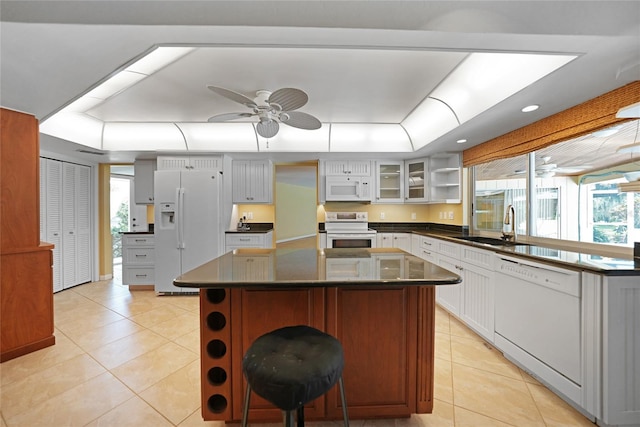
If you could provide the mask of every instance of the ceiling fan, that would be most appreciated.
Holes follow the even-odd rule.
[[[257,134],[265,138],[271,138],[279,132],[279,123],[302,129],[311,130],[319,129],[322,123],[315,117],[306,113],[295,111],[305,105],[308,100],[308,96],[304,91],[294,88],[284,88],[271,92],[264,90],[258,90],[254,99],[231,90],[216,86],[208,85],[208,89],[226,98],[250,108],[253,112],[244,112],[220,114],[209,118],[208,122],[214,123],[256,116],[260,119],[256,127]]]
[[[557,174],[569,175],[577,173],[586,170],[591,167],[587,165],[580,166],[560,167],[555,163],[550,163],[552,157],[548,156],[544,156],[539,158],[543,163],[536,163],[535,171],[536,177],[543,178],[549,178],[554,176]],[[520,169],[515,171],[514,175],[524,174],[527,171]]]

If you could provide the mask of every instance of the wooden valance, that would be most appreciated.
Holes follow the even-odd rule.
[[[463,152],[463,164],[465,168],[494,160],[512,157],[532,152],[560,142],[575,138],[631,119],[624,119],[616,118],[616,114],[619,109],[635,103],[640,102],[640,81],[636,81],[561,112],[468,149]]]

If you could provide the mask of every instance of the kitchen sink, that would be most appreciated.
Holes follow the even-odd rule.
[[[528,244],[515,241],[516,242],[510,241],[505,241],[501,239],[479,236],[462,236],[460,237],[456,237],[456,239],[491,245],[496,246],[528,246]]]

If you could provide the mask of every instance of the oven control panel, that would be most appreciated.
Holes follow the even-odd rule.
[[[368,222],[368,212],[325,212],[325,222]]]

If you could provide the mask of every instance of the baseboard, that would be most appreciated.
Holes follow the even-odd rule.
[[[113,274],[107,274],[105,275],[100,275],[99,277],[99,281],[109,280],[113,279]]]
[[[55,345],[55,337],[56,336],[52,335],[45,338],[25,345],[20,347],[5,351],[0,354],[0,362],[4,362],[33,352],[50,346]]]
[[[132,291],[154,291],[155,289],[155,285],[151,284],[147,284],[143,285],[128,285],[129,290]]]

